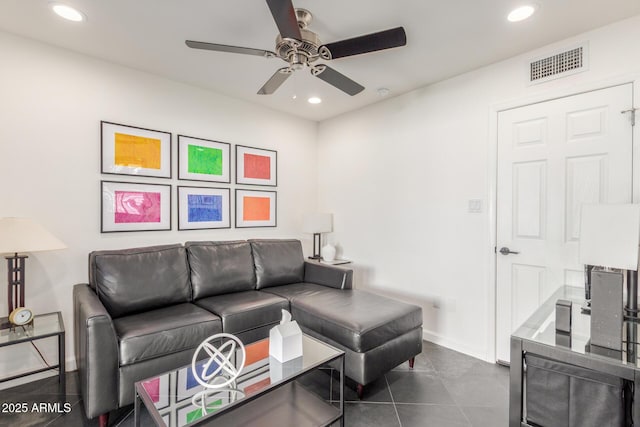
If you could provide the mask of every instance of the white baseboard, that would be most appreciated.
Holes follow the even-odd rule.
[[[461,342],[438,334],[431,331],[425,330],[423,327],[423,339],[453,350],[490,363],[495,363],[495,360],[487,360],[486,354],[479,352],[475,349],[473,349]]]

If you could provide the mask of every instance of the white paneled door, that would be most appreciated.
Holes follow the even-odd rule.
[[[503,111],[498,114],[498,124],[496,274],[497,285],[496,316],[496,356],[499,361],[509,362],[509,337],[555,289],[564,284],[584,286],[583,268],[578,262],[579,223],[581,204],[586,203],[630,203],[632,198],[632,127],[629,115],[620,113],[632,107],[632,84],[626,84]]]

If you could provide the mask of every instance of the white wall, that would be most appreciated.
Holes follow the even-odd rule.
[[[506,105],[514,106],[608,85],[612,82],[632,81],[640,76],[640,15],[631,19],[459,76],[321,123],[318,138],[319,210],[334,212],[334,231],[329,238],[342,249],[342,256],[354,260],[356,286],[419,304],[423,307],[425,338],[487,360],[493,359],[494,303],[493,208],[493,182],[495,170],[495,111]],[[525,66],[530,59],[584,42],[589,41],[590,62],[589,71],[542,84],[528,86]],[[469,199],[482,199],[483,213],[468,213]]]
[[[37,313],[62,310],[67,333],[66,342],[68,368],[74,368],[73,339],[72,285],[87,281],[87,255],[91,250],[173,243],[189,240],[220,240],[269,237],[293,237],[305,239],[305,245],[310,246],[310,236],[301,235],[303,213],[314,210],[316,202],[316,144],[317,124],[165,79],[24,39],[0,32],[1,67],[0,75],[0,216],[30,217],[40,222],[69,247],[65,250],[30,254],[26,270],[26,303]],[[173,177],[177,176],[177,134],[278,150],[278,228],[183,231],[176,231],[175,188],[176,184],[197,186],[203,183],[100,174],[100,120],[173,132]],[[168,183],[174,186],[173,231],[100,234],[100,179]],[[5,356],[16,351],[10,347],[0,349],[0,378],[25,369],[27,365],[40,366],[34,351],[24,344],[15,359]],[[57,357],[53,343],[44,343],[45,356],[54,364]],[[6,262],[0,263],[0,289],[6,289]],[[1,290],[0,313],[6,312],[6,292]]]
[[[309,248],[309,237],[300,234],[302,214],[316,209],[334,213],[334,233],[329,235],[345,257],[355,260],[356,285],[422,305],[424,312],[425,337],[487,360],[492,353],[493,325],[492,187],[495,141],[491,138],[496,108],[554,97],[637,77],[640,72],[640,16],[401,96],[319,124],[299,119],[182,84],[0,32],[0,216],[25,216],[39,221],[68,245],[67,250],[31,254],[27,262],[27,304],[37,312],[62,310],[67,330],[67,366],[74,368],[71,287],[87,279],[87,255],[90,250],[161,244],[200,239],[227,239],[274,236],[303,238]],[[100,182],[99,121],[104,120],[173,132],[174,173],[176,177],[176,135],[180,134],[278,150],[279,169],[278,202],[278,229],[187,231],[99,234]],[[590,41],[590,71],[540,85],[527,86],[524,66],[529,58],[586,40]],[[40,364],[34,352],[25,344],[14,359],[6,356],[13,348],[0,349],[0,377]],[[108,175],[105,179],[179,184],[177,180],[156,180]],[[467,212],[468,199],[482,199],[484,212],[475,215]],[[55,364],[56,353],[51,341],[43,344],[47,359]],[[0,313],[7,308],[4,293],[0,291]],[[0,278],[6,277],[6,263],[1,262]]]

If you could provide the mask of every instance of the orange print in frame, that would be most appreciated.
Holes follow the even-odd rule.
[[[268,221],[270,218],[270,198],[266,197],[252,197],[248,196],[244,198],[243,220],[247,221]]]
[[[115,142],[114,146],[115,152],[115,164],[120,166],[145,168],[150,169],[161,169],[161,141],[157,139],[119,133],[115,133]]]

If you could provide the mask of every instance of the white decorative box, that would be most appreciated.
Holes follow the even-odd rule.
[[[296,321],[291,321],[291,315],[287,310],[282,310],[283,316],[281,323],[270,330],[269,339],[269,354],[279,362],[283,363],[296,358],[302,356],[302,332]]]

